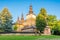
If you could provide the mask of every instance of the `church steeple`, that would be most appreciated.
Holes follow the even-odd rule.
[[[24,17],[22,12],[21,17],[21,22],[23,25],[24,21]]]
[[[18,16],[17,23],[20,24],[20,18]]]
[[[32,6],[33,5],[30,5],[29,12],[29,14],[32,14],[33,13]]]
[[[22,12],[21,19],[22,20],[24,20],[24,17]]]
[[[18,21],[20,20],[18,16],[17,22]]]

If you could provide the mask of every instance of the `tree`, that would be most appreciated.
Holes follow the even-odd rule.
[[[56,24],[53,30],[54,30],[54,35],[60,35],[60,21],[59,19],[56,23]]]
[[[46,23],[47,13],[45,9],[43,8],[41,8],[40,13],[37,15],[36,20],[36,24],[37,30],[38,30],[42,33],[43,32],[45,27],[46,27],[47,24]]]
[[[12,30],[12,17],[10,13],[7,8],[4,8],[2,12],[1,11],[1,15],[2,25],[2,29],[6,32],[11,32]]]
[[[54,15],[48,15],[47,19],[48,23],[49,26],[52,32],[53,35],[54,31],[54,30],[56,26],[57,21],[57,17]]]
[[[16,23],[14,26],[13,24],[14,31],[18,30],[17,29]]]
[[[0,17],[0,31],[2,31],[2,25],[1,14]]]
[[[56,25],[57,21],[57,17],[54,15],[48,15],[47,20],[48,20],[48,24],[50,27],[52,31]]]
[[[58,28],[56,30],[60,31],[60,20],[58,20],[56,24],[56,27],[54,28]]]

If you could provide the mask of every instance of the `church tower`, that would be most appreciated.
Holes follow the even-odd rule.
[[[21,24],[25,23],[24,22],[24,17],[22,12],[21,19]]]
[[[27,19],[26,18],[27,22],[27,25],[32,26],[30,25],[35,25],[36,17],[36,16],[33,12],[32,5],[30,5],[29,12],[26,17]],[[29,22],[29,23],[28,24],[28,22]]]
[[[33,14],[32,5],[30,5],[29,12],[29,14]]]
[[[21,17],[21,21],[19,18],[19,16],[16,23],[17,28],[17,32],[21,32],[22,30],[20,29],[24,28],[24,18],[22,13]]]
[[[27,29],[25,30],[30,31],[34,29],[31,27],[35,27],[36,23],[35,24],[36,20],[36,16],[33,12],[32,5],[30,5],[28,14],[26,16],[26,20],[24,20],[24,16],[22,12],[21,17],[21,18],[20,20],[18,16],[17,23],[17,32],[22,32],[24,30],[21,30],[25,28],[29,28],[31,29]]]
[[[18,16],[17,23],[18,24],[20,24],[20,18]]]
[[[15,26],[16,24],[17,30],[15,31],[19,32],[20,30],[20,18],[18,16]]]

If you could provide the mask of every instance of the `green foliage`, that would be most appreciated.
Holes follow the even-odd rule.
[[[45,17],[47,17],[47,13],[45,9],[43,8],[41,8],[40,13]]]
[[[57,32],[57,36],[59,34],[60,36],[60,20],[58,21],[57,22],[55,28],[54,26],[54,31]],[[55,32],[54,34],[56,34]]]
[[[2,30],[6,31],[4,32],[8,32],[12,31],[12,17],[7,8],[4,8],[2,12],[1,11],[1,16],[2,24],[1,22],[2,26]]]
[[[54,15],[48,15],[48,25],[50,26],[52,33],[56,35],[60,35],[60,20],[57,20],[57,17]]]
[[[1,14],[0,17],[0,31],[2,31],[2,25]]]
[[[57,22],[55,29],[59,31],[60,31],[60,20],[58,21]]]
[[[17,26],[16,25],[13,26],[15,31],[16,29],[17,31]]]
[[[52,31],[56,25],[57,21],[57,17],[54,15],[48,15],[47,20],[48,20],[48,24],[50,27]]]
[[[41,8],[40,12],[37,16],[36,19],[36,23],[37,31],[38,29],[41,33],[43,31],[46,26],[46,22],[45,17],[47,17],[47,14],[45,9],[43,8]]]

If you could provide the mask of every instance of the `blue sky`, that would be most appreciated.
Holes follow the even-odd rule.
[[[19,15],[20,19],[21,17],[22,12],[24,15],[25,20],[26,18],[26,14],[28,14],[29,10],[30,3],[31,5],[32,3],[34,13],[37,15],[40,11],[41,8],[45,8],[46,9],[48,14],[56,15],[59,20],[60,18],[60,0],[0,0],[0,12],[4,9],[2,8],[6,8],[4,7],[8,8],[13,17],[14,23],[17,19]]]

